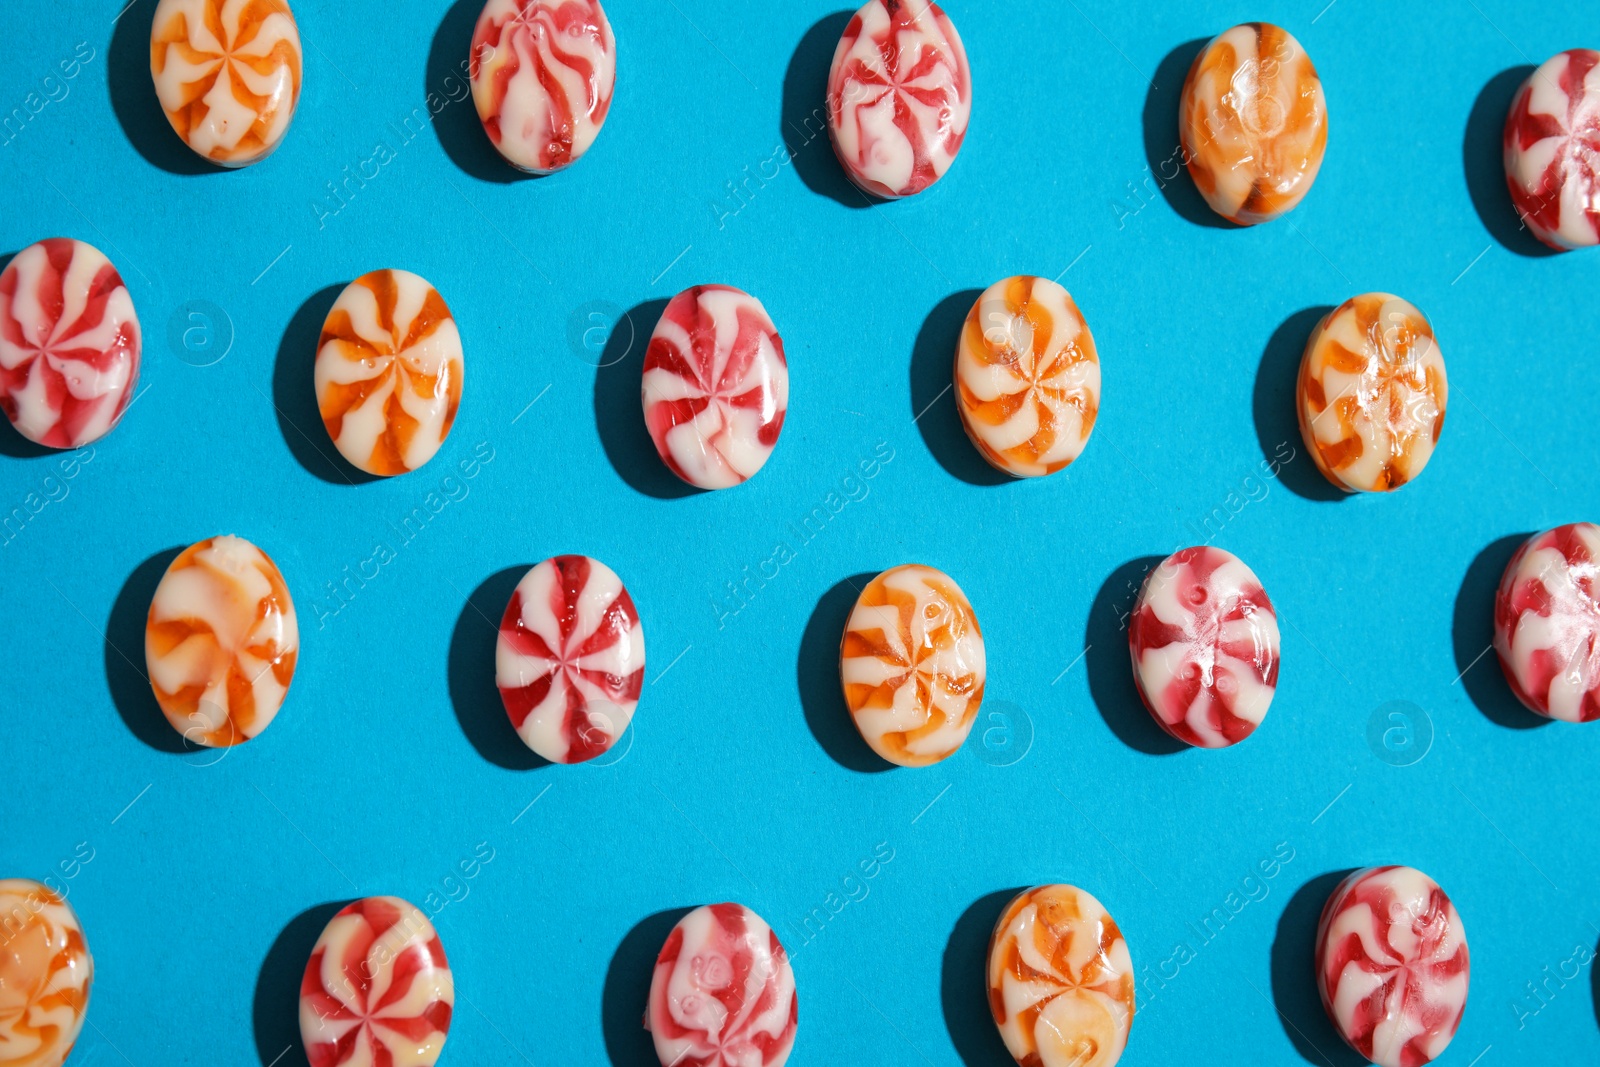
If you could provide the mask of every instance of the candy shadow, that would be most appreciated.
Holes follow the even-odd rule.
[[[602,1028],[607,1054],[612,1067],[659,1067],[653,1040],[644,1023],[655,963],[668,936],[679,921],[693,909],[677,908],[655,913],[634,926],[624,937],[611,960],[604,980],[602,999]]]
[[[601,357],[594,388],[594,409],[600,441],[614,469],[631,488],[655,499],[679,499],[705,492],[676,477],[661,461],[644,421],[641,403],[641,387],[644,359],[651,334],[668,305],[667,299],[646,301],[628,311],[612,330]]]
[[[136,0],[117,18],[107,54],[107,81],[112,108],[129,142],[146,161],[167,173],[188,176],[224,173],[226,169],[212,163],[192,151],[171,127],[157,98],[151,73],[151,33],[157,0]]]
[[[144,653],[145,631],[150,607],[157,587],[170,564],[183,551],[185,545],[162,550],[139,564],[125,582],[114,601],[106,627],[103,644],[103,662],[112,702],[130,732],[143,743],[160,752],[180,754],[196,751],[200,747],[189,743],[172,727],[159,707],[146,672]]]
[[[0,419],[0,455],[18,459],[33,459],[53,455],[68,455],[70,451],[63,451],[39,444],[22,435],[8,419]]]
[[[314,380],[314,367],[321,331],[328,314],[345,286],[333,285],[320,290],[299,307],[285,331],[277,354],[272,381],[273,401],[281,434],[294,457],[305,470],[323,481],[336,485],[356,486],[379,480],[375,476],[356,468],[345,461],[328,435],[317,405]]]
[[[824,17],[807,31],[794,52],[784,78],[781,109],[780,133],[795,171],[809,190],[851,209],[871,208],[875,202],[851,182],[834,152],[828,130],[827,87],[833,56],[854,11],[841,11]]]
[[[809,730],[828,756],[843,768],[860,773],[877,773],[891,770],[895,767],[872,750],[861,736],[844,701],[839,672],[840,646],[847,622],[860,592],[877,575],[863,572],[840,582],[823,594],[803,631],[797,662],[797,682],[803,710]],[[738,625],[736,618],[729,625]]]
[[[1260,447],[1266,460],[1278,468],[1278,480],[1293,493],[1311,501],[1334,502],[1345,500],[1349,495],[1332,484],[1321,474],[1304,444],[1297,417],[1297,382],[1304,351],[1317,325],[1334,308],[1319,305],[1296,312],[1275,330],[1267,344],[1256,377],[1253,395],[1253,417]]]
[[[1175,755],[1190,747],[1161,730],[1145,706],[1136,688],[1131,661],[1127,623],[1146,575],[1163,561],[1164,557],[1148,556],[1130,560],[1113,571],[1095,595],[1086,626],[1084,659],[1091,697],[1105,722],[1123,743],[1147,755]]]
[[[1533,534],[1528,533],[1500,538],[1479,553],[1468,567],[1455,602],[1452,626],[1452,645],[1460,683],[1475,706],[1492,722],[1507,729],[1526,730],[1548,725],[1552,721],[1527,710],[1513,693],[1493,649],[1495,600],[1499,584],[1513,555]]]
[[[1006,907],[1025,887],[986,894],[969,906],[956,922],[944,951],[941,973],[941,1002],[946,1028],[964,1067],[1014,1067],[1014,1062],[1000,1036],[990,1007],[987,983],[987,962],[989,945],[994,929]]]
[[[1527,258],[1540,258],[1559,254],[1536,238],[1523,221],[1511,199],[1504,164],[1504,130],[1514,96],[1536,67],[1523,65],[1497,73],[1485,86],[1476,99],[1467,120],[1463,141],[1464,174],[1470,196],[1480,219],[1495,241],[1508,250]]]
[[[489,577],[472,592],[460,613],[453,630],[448,653],[447,682],[451,703],[463,734],[484,759],[506,770],[525,771],[551,766],[550,762],[528,748],[511,725],[496,685],[496,649],[499,624],[514,591],[532,564],[504,569]]]
[[[262,1067],[304,1067],[308,1064],[299,1027],[299,994],[306,967],[317,940],[331,919],[351,901],[340,901],[317,905],[299,914],[279,934],[269,949],[259,971],[252,1007],[253,1032],[258,1056]]]
[[[954,397],[953,382],[956,353],[965,321],[983,291],[965,290],[942,299],[925,321],[915,341],[910,366],[911,414],[930,452],[947,473],[973,486],[994,486],[1007,484],[1016,480],[987,463],[965,433]]]
[[[1271,950],[1271,981],[1273,1001],[1285,1034],[1303,1059],[1320,1067],[1367,1067],[1367,1061],[1354,1052],[1336,1032],[1321,1003],[1315,971],[1315,942],[1322,909],[1337,885],[1351,872],[1347,870],[1319,875],[1300,887],[1291,898],[1280,917]]]
[[[1173,211],[1186,221],[1203,227],[1234,230],[1243,228],[1218,214],[1208,205],[1188,173],[1179,135],[1180,110],[1182,91],[1193,62],[1211,39],[1199,38],[1180,45],[1162,59],[1150,83],[1143,111],[1143,135],[1148,168],[1145,190],[1152,186],[1159,190]],[[1142,205],[1142,191],[1137,198]]]
[[[453,100],[446,81],[463,81],[462,64],[470,59],[473,34],[484,5],[479,0],[458,0],[448,10],[434,35],[426,64],[423,91],[424,110],[430,94],[447,101],[431,123],[443,151],[461,171],[478,180],[502,185],[539,177],[514,167],[501,156],[488,137],[470,95]]]
[[[1591,972],[1592,996],[1597,1022],[1600,1022],[1600,966],[1591,962],[1590,968]],[[1600,956],[1600,943],[1596,944],[1595,956]]]

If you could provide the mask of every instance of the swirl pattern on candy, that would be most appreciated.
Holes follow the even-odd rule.
[[[554,763],[579,763],[606,752],[627,729],[640,697],[644,674],[645,648],[641,623],[633,602],[618,576],[601,562],[585,556],[568,555],[552,558],[532,568],[517,586],[501,621],[496,655],[497,683],[511,723],[529,748]]]
[[[489,138],[508,162],[531,173],[548,174],[563,169],[586,153],[600,133],[612,102],[616,73],[616,41],[599,0],[488,0],[477,23],[472,45],[471,79],[475,106]]]
[[[1101,374],[1093,336],[1069,293],[1054,281],[1022,275],[995,283],[978,299],[966,321],[956,357],[955,374],[957,405],[968,436],[989,464],[1015,477],[1039,477],[1064,469],[1079,457],[1092,433],[1100,405]]]
[[[403,270],[377,270],[361,276],[345,288],[326,317],[313,371],[320,413],[331,439],[348,462],[367,473],[382,476],[401,474],[422,466],[435,455],[450,432],[460,404],[464,373],[462,343],[454,319],[440,294],[421,277]]]
[[[439,936],[423,912],[400,898],[387,896],[359,899],[336,914],[321,934],[309,959],[301,985],[299,1012],[302,1039],[311,1067],[430,1067],[437,1062],[451,1024],[454,995],[453,979]]]
[[[1072,885],[1047,885],[1024,891],[1010,902],[993,932],[988,955],[988,987],[991,1012],[1005,1044],[1018,1063],[1031,1067],[1114,1067],[1125,1049],[1135,1012],[1135,978],[1128,946],[1114,920],[1094,896]]]
[[[830,140],[849,178],[864,191],[885,199],[909,197],[925,190],[945,175],[962,146],[970,120],[972,101],[971,74],[962,41],[949,17],[931,0],[869,0],[850,21],[834,54],[827,91]]]
[[[862,590],[847,624],[841,646],[841,678],[846,704],[865,742],[884,759],[901,766],[926,766],[949,758],[965,743],[981,704],[986,676],[984,641],[974,611],[961,589],[946,575],[930,566],[904,565],[879,574]]]
[[[193,544],[172,561],[156,589],[148,615],[145,644],[147,670],[157,701],[170,724],[188,741],[210,747],[225,747],[251,740],[269,726],[281,708],[294,673],[298,650],[297,618],[289,592],[277,567],[258,547],[236,536],[218,536]]]
[[[100,439],[116,425],[131,402],[140,364],[141,332],[130,294],[113,265],[97,248],[73,239],[51,237],[20,251],[0,274],[0,406],[19,433],[38,444],[56,448],[76,448]]]
[[[1518,212],[1536,236],[1554,249],[1565,250],[1600,245],[1600,51],[1575,48],[1552,57],[1529,77],[1515,97],[1507,119],[1504,136],[1504,158],[1509,190]]]
[[[1138,598],[1128,627],[1135,682],[1147,709],[1166,732],[1189,745],[1208,748],[1228,747],[1248,737],[1264,719],[1274,696],[1280,661],[1280,634],[1273,607],[1255,574],[1240,559],[1221,549],[1205,546],[1178,551],[1149,573]]]
[[[1466,1005],[1470,973],[1468,949],[1461,919],[1445,892],[1430,877],[1410,867],[1384,866],[1354,872],[1335,889],[1321,914],[1316,947],[1317,982],[1324,1007],[1338,1032],[1357,1052],[1381,1067],[1422,1067],[1442,1054],[1455,1034]]]
[[[151,71],[158,99],[173,129],[195,153],[223,167],[243,167],[260,161],[276,149],[289,127],[297,105],[302,80],[302,49],[294,16],[286,0],[161,0],[154,15],[151,43]]]
[[[7,1067],[59,1067],[67,1060],[85,1022],[94,965],[78,917],[62,896],[42,883],[24,879],[0,880],[0,1065]]]
[[[1540,715],[1572,723],[1600,720],[1600,525],[1579,522],[1538,534],[1522,545],[1509,563],[1496,594],[1494,644],[1504,673],[1513,691],[1527,707]]]
[[[699,907],[681,919],[669,935],[656,962],[649,994],[646,1022],[662,1067],[782,1067],[790,1056],[797,1028],[797,997],[793,972],[781,942],[765,921],[753,911],[734,902]]]
[[[663,462],[683,481],[703,489],[721,489],[744,483],[765,465],[779,439],[787,409],[789,380],[782,340],[762,304],[747,293],[724,284],[688,288],[670,301],[651,336],[644,363],[642,401],[648,431]]]
[[[1449,395],[1445,363],[1428,320],[1412,304],[1389,294],[1373,293],[1354,297],[1325,317],[1310,337],[1298,377],[1297,410],[1302,435],[1318,468],[1334,485],[1348,492],[1392,491],[1416,478],[1429,462],[1442,432]]]
[[[1180,142],[1187,167],[1203,197],[1216,213],[1240,225],[1254,225],[1284,215],[1298,205],[1312,187],[1324,159],[1329,122],[1322,86],[1313,64],[1298,41],[1284,29],[1265,23],[1248,23],[1231,28],[1210,42],[1197,56],[1187,76],[1180,103]]]

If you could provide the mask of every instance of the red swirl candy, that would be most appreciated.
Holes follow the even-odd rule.
[[[1600,528],[1590,522],[1566,525],[1530,538],[1510,560],[1498,589],[1495,607],[1495,646],[1503,671],[1514,693],[1529,708],[1542,716],[1572,722],[1600,721]]]
[[[1533,233],[1550,247],[1562,250],[1600,245],[1600,51],[1575,48],[1552,57],[1529,77],[1514,99],[1504,131],[1504,160],[1509,189],[1515,206]]]

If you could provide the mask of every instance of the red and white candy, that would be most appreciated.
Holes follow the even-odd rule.
[[[851,180],[864,191],[885,199],[906,198],[926,190],[946,173],[962,146],[970,120],[972,99],[971,74],[962,41],[949,17],[932,0],[869,0],[850,21],[837,48],[830,73],[827,94],[830,136],[837,156]]]
[[[1250,735],[1263,720],[1273,699],[1279,668],[1280,634],[1274,610],[1258,578],[1241,560],[1222,549],[1202,546],[1179,551],[1154,569],[1145,580],[1128,627],[1135,680],[1142,699],[1160,726],[1170,735],[1190,745],[1209,748],[1232,746]]]
[[[1512,201],[1530,229],[1540,240],[1561,251],[1600,244],[1600,51],[1575,48],[1552,57],[1531,75],[1514,98],[1504,132],[1504,161]]]
[[[1542,533],[1525,542],[1509,563],[1499,586],[1495,606],[1495,647],[1506,678],[1521,702],[1540,715],[1569,722],[1586,722],[1600,719],[1600,526],[1579,522]]]
[[[647,427],[662,461],[682,480],[705,490],[737,486],[756,474],[770,457],[782,429],[788,402],[788,372],[781,338],[760,301],[741,290],[722,284],[685,289],[670,301],[652,335],[644,361],[642,400]]]
[[[141,332],[130,294],[112,263],[97,249],[77,239],[51,238],[22,249],[0,274],[0,407],[21,434],[39,444],[62,449],[76,448],[100,439],[116,425],[132,399],[140,364]]]
[[[1317,983],[1325,1009],[1338,1032],[1357,1052],[1381,1067],[1422,1067],[1443,1053],[1455,1034],[1465,1010],[1471,966],[1462,921],[1445,892],[1428,876],[1410,867],[1386,866],[1358,871],[1344,880],[1327,900],[1319,925],[1316,950]]]

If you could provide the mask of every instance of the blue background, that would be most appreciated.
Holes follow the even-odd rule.
[[[1600,513],[1593,442],[1596,253],[1540,256],[1507,204],[1497,147],[1506,104],[1532,63],[1596,40],[1591,4],[1502,0],[996,4],[949,0],[976,74],[971,134],[949,177],[914,201],[864,207],[821,138],[806,133],[845,14],[830,3],[610,0],[621,60],[615,108],[593,152],[561,176],[519,181],[490,149],[456,81],[479,3],[299,0],[305,90],[288,139],[263,165],[227,174],[201,166],[168,130],[149,88],[147,38],[155,1],[22,0],[9,20],[0,105],[42,108],[0,146],[0,252],[60,233],[99,245],[122,269],[146,330],[138,403],[72,476],[5,429],[0,507],[55,498],[4,537],[0,614],[6,621],[0,876],[56,877],[84,922],[98,970],[77,1064],[299,1063],[294,994],[311,943],[340,901],[385,892],[432,904],[459,990],[445,1063],[654,1063],[639,1021],[654,953],[682,908],[736,898],[770,919],[793,953],[802,1009],[794,1063],[1005,1064],[982,997],[984,942],[1006,896],[1023,885],[1066,880],[1094,891],[1125,929],[1142,981],[1127,1065],[1181,1063],[1199,1048],[1234,1063],[1348,1063],[1317,1002],[1309,955],[1318,910],[1341,871],[1407,862],[1436,876],[1463,913],[1475,965],[1467,1015],[1446,1063],[1592,1062],[1600,1048],[1590,956],[1600,935],[1594,821],[1600,728],[1544,725],[1514,704],[1488,648],[1492,589],[1515,544],[1531,532]],[[142,623],[155,582],[178,547],[224,531],[247,536],[277,560],[299,609],[303,656],[284,712],[260,739],[228,753],[183,753],[143,681]],[[594,554],[623,575],[645,619],[650,664],[633,734],[605,766],[539,767],[510,731],[492,686],[493,625],[522,569],[562,551]],[[1282,685],[1266,725],[1235,751],[1173,751],[1135,700],[1120,620],[1150,559],[1211,537],[1255,567],[1284,620]],[[1394,496],[1336,500],[1302,451],[1290,400],[1299,354],[1320,310],[1370,289],[1402,293],[1432,317],[1452,376],[1450,421],[1427,474]],[[459,318],[468,358],[462,412],[442,453],[419,473],[373,482],[335,461],[311,398],[314,339],[336,290],[361,272],[393,265],[435,282]],[[1298,35],[1322,73],[1332,119],[1327,163],[1305,204],[1285,220],[1247,230],[1220,228],[1173,166],[1177,92],[1200,40],[1248,18],[1274,20]],[[772,461],[733,492],[686,495],[653,456],[637,408],[642,345],[666,297],[712,280],[757,293],[783,331],[793,379],[789,422]],[[1062,277],[1092,324],[1104,366],[1104,411],[1085,456],[1067,474],[1000,485],[965,441],[947,387],[957,328],[978,289],[1022,272]],[[987,713],[962,753],[929,770],[888,770],[858,741],[837,693],[836,647],[855,581],[911,560],[946,569],[969,593],[989,642]],[[398,557],[340,602],[330,593],[381,541]],[[44,81],[82,42],[94,54],[74,79]],[[408,543],[395,527],[431,497],[437,512]],[[796,558],[729,598],[785,541]],[[394,158],[331,198],[384,141]],[[790,525],[820,506],[831,518],[804,543]],[[443,105],[432,124],[402,125],[432,91]]]

